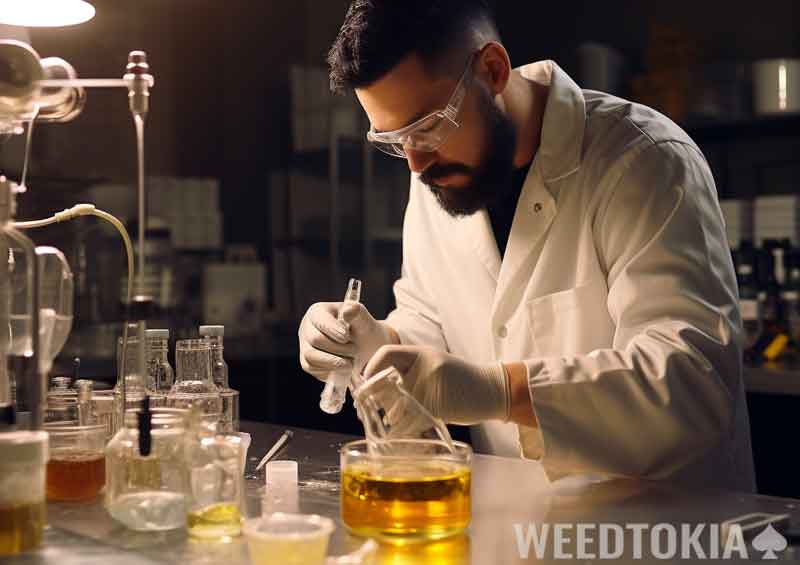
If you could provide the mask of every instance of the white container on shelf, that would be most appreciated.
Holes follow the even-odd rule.
[[[753,66],[753,82],[755,111],[757,115],[774,115],[800,112],[800,59],[768,59],[755,62]]]

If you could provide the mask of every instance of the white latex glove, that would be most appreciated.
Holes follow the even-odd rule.
[[[355,363],[359,372],[379,347],[393,342],[391,329],[385,322],[375,320],[366,308],[361,303],[321,302],[314,304],[308,309],[301,322],[298,333],[301,365],[304,370],[322,381],[326,381],[331,371],[343,371],[352,372]],[[338,320],[339,308],[343,308],[342,313],[343,321]]]
[[[380,348],[372,357],[364,369],[364,377],[368,379],[388,367],[395,367],[403,378],[403,385],[432,415],[450,423],[469,425],[492,419],[508,421],[510,411],[510,393],[505,370],[500,362],[479,365],[467,362],[459,358],[436,349],[417,346],[388,345]]]

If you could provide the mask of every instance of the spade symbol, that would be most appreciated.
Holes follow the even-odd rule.
[[[754,538],[752,544],[755,549],[759,551],[765,552],[761,559],[777,559],[775,552],[784,550],[787,546],[787,542],[784,536],[774,529],[772,525],[768,524],[762,532]]]

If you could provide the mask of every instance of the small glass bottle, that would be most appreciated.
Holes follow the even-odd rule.
[[[228,366],[224,358],[224,325],[204,325],[199,327],[199,333],[208,343],[211,349],[212,365],[212,378],[219,389],[222,402],[222,416],[218,429],[222,432],[235,432],[239,430],[239,391],[230,388]]]
[[[203,339],[178,340],[176,344],[176,361],[177,371],[176,380],[167,396],[167,405],[171,407],[185,409],[197,407],[205,414],[215,414],[219,417],[222,410],[222,404],[219,388],[213,383],[211,368],[211,352],[209,344]]]
[[[152,389],[153,393],[165,399],[174,384],[174,372],[169,362],[168,357],[169,329],[146,329],[147,347],[147,372],[148,376],[147,383],[148,388]],[[163,405],[165,401],[157,404]]]

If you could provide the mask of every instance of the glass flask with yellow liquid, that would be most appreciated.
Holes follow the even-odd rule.
[[[472,451],[469,445],[454,441],[455,450],[451,451],[446,442],[438,440],[398,439],[388,440],[389,456],[369,450],[366,439],[344,444],[340,454],[341,468],[341,514],[344,524],[355,534],[393,543],[414,543],[446,538],[463,532],[469,524],[471,516],[471,467]]]

